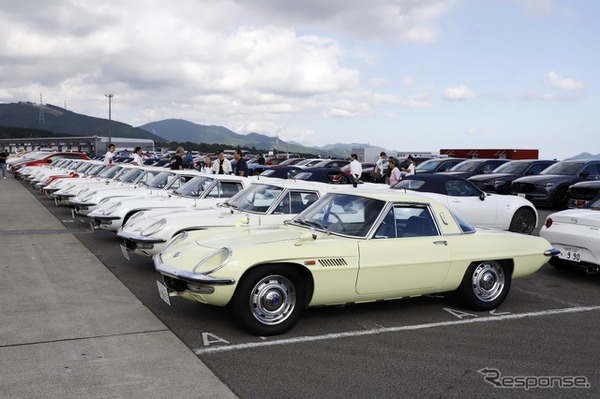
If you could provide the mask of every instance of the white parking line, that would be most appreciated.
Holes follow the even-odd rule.
[[[355,337],[387,333],[425,329],[458,325],[522,319],[525,318],[546,316],[600,310],[600,306],[591,306],[587,307],[577,307],[547,310],[517,314],[512,314],[493,316],[488,316],[469,319],[465,319],[443,322],[392,327],[374,329],[359,331],[353,331],[312,336],[304,336],[286,339],[281,339],[232,345],[227,345],[195,349],[194,353],[198,355],[210,353],[238,350],[261,347],[319,341],[336,339],[350,337]]]

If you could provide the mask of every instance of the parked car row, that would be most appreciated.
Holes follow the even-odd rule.
[[[288,179],[268,177],[267,171],[249,178],[227,175],[206,175],[193,170],[175,171],[149,166],[113,165],[92,176],[62,176],[40,190],[73,212],[89,219],[92,228],[116,233],[123,244],[116,248],[128,259],[132,256],[149,257],[160,277],[158,293],[167,304],[177,297],[216,306],[229,306],[242,326],[252,333],[265,336],[284,333],[293,327],[306,307],[375,301],[438,293],[448,294],[459,299],[467,309],[494,310],[504,301],[510,289],[512,279],[532,275],[550,259],[553,264],[570,256],[578,257],[588,272],[598,271],[584,250],[562,237],[554,241],[529,234],[537,224],[538,214],[532,202],[519,196],[485,192],[463,177],[445,173],[419,174],[406,177],[392,188],[382,184],[358,183],[338,168],[308,168]],[[565,223],[558,215],[543,227],[550,231]],[[64,160],[43,169],[67,167]],[[97,161],[82,161],[96,166]]]

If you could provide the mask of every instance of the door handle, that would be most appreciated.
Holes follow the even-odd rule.
[[[448,244],[446,240],[437,240],[439,241],[434,241],[434,244],[437,245],[443,245],[447,246]]]

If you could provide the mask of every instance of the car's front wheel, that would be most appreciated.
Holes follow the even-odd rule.
[[[511,276],[507,269],[502,263],[495,261],[483,261],[472,263],[467,270],[457,293],[462,303],[470,309],[484,311],[495,309],[504,301],[509,291],[511,283]]]
[[[509,231],[514,232],[525,234],[530,234],[535,227],[536,221],[536,216],[533,210],[524,207],[517,210],[513,216],[511,223],[509,227]]]
[[[285,333],[295,325],[306,305],[306,294],[299,271],[289,267],[279,267],[272,265],[257,268],[249,272],[239,283],[231,303],[232,310],[237,319],[252,333],[262,336],[275,335]]]

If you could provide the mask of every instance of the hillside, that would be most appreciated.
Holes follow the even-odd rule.
[[[40,123],[39,112],[39,105],[27,102],[18,102],[20,103],[0,104],[0,126],[30,129],[40,129],[52,132],[58,135],[87,136],[108,136],[109,119],[98,118],[80,114],[49,104],[43,106],[44,123]],[[158,141],[164,141],[164,139],[144,130],[117,121],[111,120],[111,133],[113,137],[136,138],[143,138]]]
[[[213,144],[214,143],[223,144],[234,147],[238,146],[268,151],[275,149],[279,152],[298,153],[309,153],[324,156],[338,156],[347,157],[350,151],[345,147],[332,147],[327,149],[315,147],[307,147],[297,143],[283,141],[276,138],[257,133],[251,133],[244,135],[234,132],[222,126],[206,125],[202,125],[179,119],[168,119],[139,126],[140,129],[144,129],[170,141],[180,142],[205,143]]]

